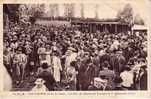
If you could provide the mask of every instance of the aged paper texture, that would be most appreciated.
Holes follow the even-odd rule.
[[[0,71],[0,98],[8,99],[13,98],[15,99],[20,98],[72,98],[89,98],[87,99],[96,98],[120,98],[147,99],[151,98],[151,66],[151,50],[150,46],[151,40],[151,15],[150,11],[151,7],[151,0],[76,0],[4,0],[0,0],[0,46],[0,56],[1,54],[0,63],[1,66]]]

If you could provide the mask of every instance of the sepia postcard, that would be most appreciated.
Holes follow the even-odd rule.
[[[151,37],[150,33],[151,31],[151,0],[76,0],[10,0],[2,0],[0,6],[0,25],[1,55],[0,62],[1,66],[0,85],[0,97],[5,99],[14,97],[16,99],[20,97],[27,98],[63,98],[93,98],[120,98],[147,99],[151,98],[151,55],[150,47]]]

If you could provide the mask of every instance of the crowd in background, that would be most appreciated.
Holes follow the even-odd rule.
[[[14,85],[19,86],[19,84],[23,82],[26,77],[34,76],[35,78],[34,82],[35,86],[31,90],[35,91],[38,90],[44,91],[49,90],[49,91],[54,90],[146,90],[147,88],[147,35],[142,32],[138,34],[132,33],[128,31],[126,32],[119,33],[99,32],[93,33],[86,31],[84,32],[73,26],[69,27],[63,26],[56,26],[30,25],[11,23],[6,31],[4,28],[3,41],[3,59],[4,65],[11,76]],[[63,89],[60,86],[63,84]]]

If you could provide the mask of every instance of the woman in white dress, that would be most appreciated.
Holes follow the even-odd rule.
[[[53,75],[54,77],[56,82],[60,82],[61,78],[60,77],[60,73],[62,70],[61,61],[59,57],[58,56],[58,52],[56,51],[54,51],[52,57],[52,63],[53,71]]]

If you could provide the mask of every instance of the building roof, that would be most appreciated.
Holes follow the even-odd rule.
[[[111,24],[115,24],[119,25],[117,24],[122,25],[127,25],[129,24],[119,22],[117,21],[72,21],[73,24],[77,23],[78,24],[82,24],[80,23],[85,24],[108,24],[113,25]]]
[[[37,20],[41,20],[42,22],[47,21],[59,21],[63,22],[61,21],[66,22],[71,22],[71,24],[112,24],[110,25],[114,24],[125,25],[129,25],[127,23],[123,23],[118,20],[117,18],[107,19],[103,19],[89,18],[82,18],[72,17],[69,19],[65,17],[55,17],[55,19],[52,19],[52,17],[41,17],[37,18]]]
[[[66,25],[64,26],[70,27],[70,22],[66,21],[62,21],[54,20],[36,20],[35,24],[36,23],[37,24],[49,26],[53,25],[54,26],[61,26]]]

